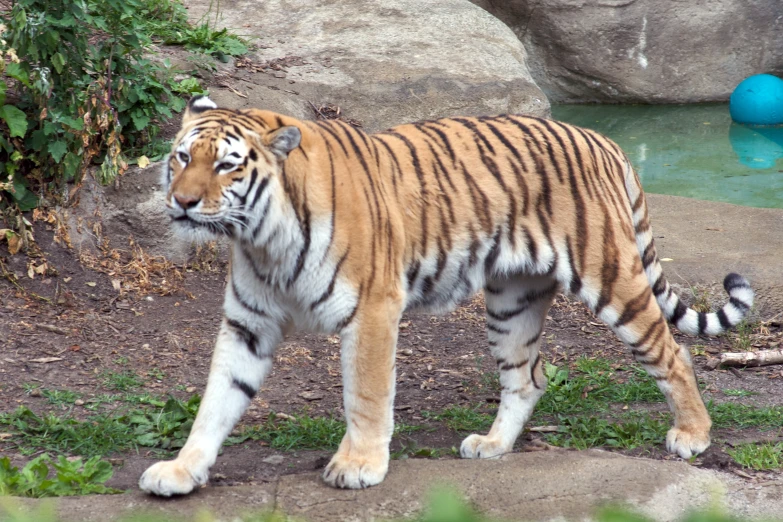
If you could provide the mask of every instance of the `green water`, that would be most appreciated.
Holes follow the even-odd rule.
[[[758,207],[783,208],[783,127],[748,127],[732,123],[727,104],[710,105],[668,106],[565,105],[552,107],[552,112],[555,119],[593,129],[611,138],[619,144],[633,163],[647,192],[674,195]]]

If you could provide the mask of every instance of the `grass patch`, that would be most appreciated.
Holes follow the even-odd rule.
[[[440,413],[427,412],[427,411],[422,412],[422,416],[427,419],[443,422],[448,428],[454,431],[465,432],[482,432],[488,430],[491,426],[495,415],[493,415],[479,411],[479,407],[449,406]]]
[[[726,451],[736,462],[745,467],[757,470],[770,470],[783,468],[783,443],[773,444],[768,442],[760,444],[748,443],[738,445]]]
[[[101,383],[105,388],[116,391],[127,391],[141,387],[145,383],[133,370],[124,370],[119,372],[111,371],[105,371],[100,374]]]
[[[111,464],[96,457],[83,462],[81,458],[70,460],[61,455],[55,462],[46,453],[27,463],[22,470],[12,466],[8,457],[0,459],[0,495],[9,495],[38,498],[93,494],[102,494],[123,493],[120,490],[107,487],[103,484],[112,477],[113,472]],[[50,474],[50,466],[54,472]]]
[[[747,390],[741,389],[727,389],[723,391],[724,395],[728,396],[737,397],[747,397],[755,395],[758,395],[758,393]]]
[[[766,429],[780,428],[783,424],[783,406],[758,407],[741,404],[727,403],[721,403],[717,404],[711,401],[707,405],[707,409],[713,422],[713,427],[722,428],[747,428],[752,427]]]
[[[165,402],[144,396],[129,396],[135,400],[145,400],[144,407],[124,412],[99,413],[84,420],[78,420],[69,415],[59,416],[52,413],[37,415],[25,406],[11,413],[0,414],[0,427],[13,433],[12,440],[21,454],[28,455],[41,451],[58,454],[77,455],[86,457],[101,456],[142,446],[168,450],[179,448],[184,444],[196,414],[200,400],[199,395],[194,395],[187,403],[171,397]]]
[[[280,417],[272,413],[264,424],[247,428],[237,437],[229,437],[230,443],[238,443],[248,439],[265,441],[274,449],[288,451],[296,449],[309,450],[333,450],[337,448],[345,433],[346,427],[344,422],[333,417],[311,417],[306,414],[291,416]]]
[[[545,374],[548,380],[547,392],[538,403],[536,411],[541,414],[551,415],[568,414],[587,414],[606,411],[611,403],[659,403],[665,400],[654,381],[641,367],[633,366],[620,375],[618,370],[612,368],[611,363],[604,359],[593,359],[582,357],[575,362],[573,371],[545,363]]]
[[[577,416],[559,417],[559,432],[546,435],[546,441],[550,444],[557,446],[584,449],[596,447],[609,447],[623,449],[632,449],[640,446],[658,444],[665,440],[666,434],[670,426],[669,420],[657,420],[648,415],[627,415],[624,420],[611,421],[589,416]]]

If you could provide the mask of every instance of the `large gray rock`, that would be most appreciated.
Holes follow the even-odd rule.
[[[242,98],[230,90],[213,91],[212,96],[217,102],[234,108],[261,107],[302,118],[313,118],[313,112],[308,102],[337,104],[344,109],[346,116],[360,120],[366,129],[372,131],[411,121],[445,116],[520,113],[542,116],[549,115],[549,102],[528,74],[526,50],[510,29],[494,17],[466,0],[445,0],[423,4],[416,0],[223,0],[220,4],[219,26],[227,27],[259,46],[253,57],[258,62],[297,56],[303,60],[290,60],[285,68],[285,78],[275,78],[273,74],[258,74],[250,81],[233,86],[248,98]],[[193,22],[200,20],[214,3],[209,0],[188,0],[186,4]]]
[[[783,73],[783,8],[779,0],[472,0],[506,22],[520,38],[529,54],[529,65],[536,81],[553,102],[680,103],[726,100],[739,82],[749,75],[768,72]]]

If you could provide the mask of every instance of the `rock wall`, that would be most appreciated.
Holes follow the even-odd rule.
[[[344,108],[346,116],[360,120],[366,130],[373,131],[415,120],[457,115],[480,115],[504,113],[525,113],[540,116],[549,116],[549,102],[530,76],[525,48],[509,28],[493,16],[465,0],[445,0],[423,3],[415,0],[222,0],[217,25],[227,27],[259,46],[250,58],[262,62],[294,56],[302,59],[291,60],[277,90],[262,89],[259,93],[246,83],[248,99],[240,99],[228,91],[213,92],[213,100],[235,108],[259,106],[296,116],[312,118],[313,112],[307,101],[336,104]],[[198,21],[215,4],[207,0],[187,0],[191,20]]]
[[[747,76],[763,72],[783,74],[783,2],[779,0],[472,0],[500,18],[513,29],[529,53],[529,66],[536,81],[553,102],[666,103],[683,103],[727,100],[735,86]]]

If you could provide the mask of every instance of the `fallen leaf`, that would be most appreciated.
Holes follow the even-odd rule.
[[[144,155],[141,155],[137,160],[137,164],[139,168],[144,169],[150,164],[150,161],[148,157]]]
[[[80,350],[80,346],[78,345],[73,345],[69,347],[70,352],[71,351],[73,351],[75,352]]]
[[[94,287],[98,284],[95,282],[87,282],[85,283],[87,286]]]
[[[10,433],[0,433],[0,440],[3,440],[11,438],[14,435]]]
[[[121,280],[117,279],[113,279],[112,281],[112,285],[115,291],[119,292],[121,289]]]

